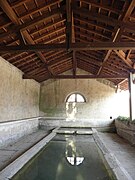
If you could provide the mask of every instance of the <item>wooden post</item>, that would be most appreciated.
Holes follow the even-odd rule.
[[[132,105],[132,93],[133,83],[132,74],[130,71],[129,77],[129,81],[128,79],[129,85],[129,109],[130,117],[130,121],[134,120],[133,119]]]

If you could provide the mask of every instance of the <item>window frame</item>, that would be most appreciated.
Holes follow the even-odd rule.
[[[66,99],[65,102],[67,103],[86,103],[86,99],[85,96],[80,93],[76,92],[69,94]],[[75,100],[74,101],[70,101],[68,102],[68,99],[73,95],[75,95]],[[82,97],[84,101],[83,102],[76,100],[78,99],[77,96],[78,95]]]

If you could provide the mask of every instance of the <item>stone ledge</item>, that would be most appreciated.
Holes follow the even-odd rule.
[[[50,141],[56,134],[57,133],[53,132],[51,133],[39,142],[34,146],[27,151],[22,155],[19,157],[4,169],[0,172],[0,180],[4,180],[11,179],[25,164],[34,156]]]
[[[97,144],[101,150],[107,163],[111,170],[114,174],[116,176],[117,180],[133,180],[132,178],[127,171],[123,168],[121,164],[117,159],[114,154],[110,151],[108,149],[105,145],[103,141],[101,139],[96,129],[92,128],[93,132],[93,136]]]
[[[117,134],[125,139],[129,142],[130,142],[131,145],[135,145],[135,125],[131,123],[127,124],[123,122],[116,120],[115,119],[115,123]]]

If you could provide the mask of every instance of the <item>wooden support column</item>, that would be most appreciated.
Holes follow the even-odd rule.
[[[131,72],[130,72],[128,81],[129,83],[129,109],[130,121],[134,120],[133,119],[133,117],[132,104],[133,104],[132,99],[133,83],[133,76]]]

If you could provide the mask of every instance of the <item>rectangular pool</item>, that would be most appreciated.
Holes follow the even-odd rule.
[[[59,134],[54,137],[39,153],[20,170],[12,179],[13,180],[106,180],[115,179],[114,177],[110,176],[110,175],[106,168],[104,163],[103,162],[102,154],[96,144],[92,136],[88,135],[63,135]]]

